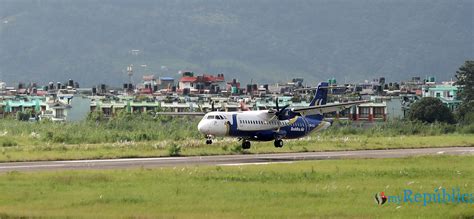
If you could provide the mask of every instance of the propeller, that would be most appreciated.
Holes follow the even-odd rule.
[[[211,104],[211,111],[215,111],[214,101],[212,101]]]
[[[277,116],[279,120],[283,120],[287,119],[285,117],[286,110],[289,106],[288,104],[284,106],[284,107],[280,109],[279,106],[279,101],[277,96],[276,101],[276,109],[277,111],[275,112],[275,116]]]
[[[275,105],[276,107],[276,111],[269,111],[269,113],[274,113],[274,117],[273,115],[267,122],[273,121],[276,117],[278,121],[277,122],[278,127],[276,131],[276,133],[280,133],[281,125],[280,120],[287,120],[299,115],[301,116],[301,114],[295,112],[290,109],[287,108],[291,105],[287,105],[283,106],[280,110],[278,98],[277,96]]]
[[[289,106],[290,105],[285,105],[284,107],[280,109],[279,105],[278,96],[276,99],[275,105],[276,103],[276,111],[273,111],[274,115],[269,121],[271,121],[275,119],[276,118],[278,118],[278,120],[285,120],[286,118],[285,116],[286,110]]]

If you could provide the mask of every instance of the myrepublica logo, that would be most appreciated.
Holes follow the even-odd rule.
[[[387,197],[386,197],[384,192],[379,192],[381,193],[376,193],[374,197],[375,200],[378,205],[382,205],[386,203],[387,199]]]
[[[444,189],[446,188],[437,188],[430,192],[415,192],[410,189],[404,189],[402,193],[397,195],[385,195],[385,192],[376,193],[374,197],[375,201],[378,205],[391,204],[396,204],[398,205],[402,203],[417,204],[424,206],[426,206],[429,204],[474,204],[474,193],[470,193],[462,192],[460,188]]]

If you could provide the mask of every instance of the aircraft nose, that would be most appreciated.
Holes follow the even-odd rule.
[[[198,130],[200,133],[204,133],[204,135],[206,131],[207,133],[207,129],[208,129],[205,121],[201,121],[198,125]]]

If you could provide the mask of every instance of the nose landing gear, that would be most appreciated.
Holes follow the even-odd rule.
[[[212,136],[211,135],[207,135],[206,138],[206,144],[210,145],[211,144],[213,143],[212,138]]]

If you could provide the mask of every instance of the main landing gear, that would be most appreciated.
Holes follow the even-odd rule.
[[[249,140],[247,140],[243,139],[242,142],[242,149],[250,149],[251,148],[251,144]]]
[[[276,139],[274,142],[274,146],[277,148],[279,148],[283,147],[283,140],[279,139]]]

